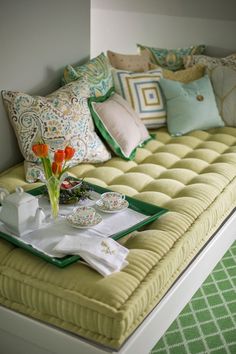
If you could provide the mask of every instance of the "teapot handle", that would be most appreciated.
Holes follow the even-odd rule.
[[[8,190],[4,188],[0,188],[0,202],[2,202],[9,194]]]

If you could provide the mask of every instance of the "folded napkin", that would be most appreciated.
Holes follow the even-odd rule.
[[[98,236],[83,236],[77,235],[75,236],[65,235],[61,241],[54,247],[53,251],[60,255],[65,254],[76,255],[80,255],[86,262],[104,276],[106,276],[119,271],[129,263],[125,260],[129,252],[130,251],[111,238],[106,238]]]

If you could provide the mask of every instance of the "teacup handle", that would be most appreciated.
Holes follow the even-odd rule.
[[[16,189],[16,193],[21,194],[24,192],[23,188],[21,186],[17,186]]]
[[[125,200],[125,196],[126,195],[122,194],[121,195],[122,200]]]

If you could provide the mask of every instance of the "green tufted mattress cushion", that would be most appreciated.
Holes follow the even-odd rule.
[[[121,192],[138,199],[168,208],[169,212],[140,232],[136,232],[126,240],[125,245],[131,250],[128,257],[129,265],[120,272],[104,278],[84,264],[79,263],[60,269],[0,239],[0,304],[20,312],[113,348],[118,348],[135,329],[159,301],[180,274],[235,207],[236,201],[236,128],[225,127],[206,131],[196,131],[181,137],[171,137],[163,127],[156,132],[156,140],[149,141],[143,148],[139,148],[134,161],[126,161],[116,157],[101,165],[82,164],[69,170],[73,176],[84,177],[91,182]],[[0,186],[13,190],[16,184],[28,189],[33,188],[23,180],[23,166],[19,165],[0,175]]]

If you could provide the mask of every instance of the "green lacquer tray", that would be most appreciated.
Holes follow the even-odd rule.
[[[151,204],[126,196],[126,199],[129,203],[129,208],[134,210],[147,216],[147,218],[136,224],[130,227],[112,235],[111,236],[115,241],[134,231],[139,229],[145,225],[152,222],[168,211],[167,209]],[[6,233],[0,232],[0,237],[19,247],[24,249],[37,256],[57,266],[62,268],[76,262],[82,258],[76,255],[69,255],[62,258],[51,257],[48,255],[21,241],[20,238],[13,237]],[[90,186],[92,190],[100,194],[111,190],[106,188],[85,182]],[[27,192],[35,196],[40,195],[45,191],[44,187],[39,187]]]

